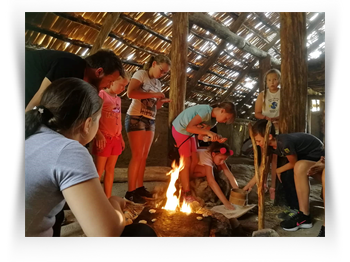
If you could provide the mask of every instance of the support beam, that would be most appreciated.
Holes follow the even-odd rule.
[[[190,21],[199,26],[207,30],[209,30],[220,38],[232,44],[238,48],[255,56],[260,58],[267,57],[268,53],[252,45],[243,38],[233,33],[226,27],[217,22],[208,15],[200,13],[191,13],[189,16]],[[271,62],[275,65],[280,65],[280,61],[271,57]]]
[[[227,42],[223,40],[222,40],[218,47],[217,47],[213,53],[207,60],[204,64],[197,72],[192,78],[188,84],[187,92],[186,97],[187,99],[191,94],[192,90],[197,86],[198,81],[209,69],[215,62],[218,58],[219,57],[221,52],[225,49]],[[240,27],[244,22],[248,14],[249,13],[242,13],[237,19],[237,20],[233,22],[230,28],[230,30],[234,33],[236,33]]]
[[[98,34],[94,44],[93,45],[92,49],[90,51],[90,55],[94,54],[95,53],[100,49],[102,48],[103,44],[107,38],[109,34],[115,27],[117,23],[119,17],[121,13],[119,12],[111,12],[113,13],[108,12],[106,15],[106,16],[101,29]]]
[[[307,61],[306,38],[306,14],[303,12],[283,12],[280,13],[281,21],[281,54],[283,58],[281,66],[281,86],[284,86],[281,90],[280,117],[279,121],[280,133],[304,132],[305,130],[306,107],[307,91]]]

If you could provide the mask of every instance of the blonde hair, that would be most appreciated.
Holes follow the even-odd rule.
[[[281,72],[277,69],[269,69],[271,70],[267,71],[264,77],[264,94],[262,108],[265,109],[265,104],[267,87],[266,80],[268,75],[274,73],[278,75],[279,77],[279,81],[281,78]]]
[[[154,61],[155,61],[158,63],[156,64],[165,63],[169,65],[169,66],[171,65],[171,61],[169,57],[165,55],[158,55],[154,56],[151,56],[148,61],[144,64],[143,69],[147,71],[150,69]]]

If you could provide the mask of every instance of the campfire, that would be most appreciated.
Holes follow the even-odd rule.
[[[176,165],[175,160],[172,164],[172,170],[166,174],[171,176],[169,185],[166,194],[166,198],[167,198],[165,206],[161,208],[163,209],[175,211],[178,211],[186,213],[192,213],[192,211],[191,207],[187,202],[183,201],[181,205],[181,203],[180,199],[181,193],[181,188],[178,196],[175,195],[176,191],[176,188],[175,183],[177,180],[179,176],[180,171],[184,168],[183,161],[183,160],[182,156],[179,162],[179,166]]]

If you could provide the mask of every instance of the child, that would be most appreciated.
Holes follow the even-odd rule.
[[[198,150],[198,156],[199,160],[197,165],[195,166],[193,175],[190,177],[206,177],[208,184],[224,205],[227,209],[234,210],[235,208],[231,204],[226,198],[219,186],[215,180],[213,171],[214,165],[221,168],[231,184],[232,188],[238,188],[238,185],[236,179],[228,168],[225,162],[229,156],[233,156],[233,151],[229,149],[228,145],[217,142],[212,142],[207,150]]]
[[[92,152],[95,156],[95,163],[100,180],[104,171],[105,171],[104,184],[104,189],[105,193],[108,198],[111,196],[113,184],[115,167],[118,157],[125,148],[125,143],[121,131],[122,131],[121,116],[121,100],[118,96],[125,88],[129,81],[130,75],[126,72],[125,78],[121,77],[112,83],[109,88],[100,91],[99,95],[103,100],[102,112],[99,125],[99,129],[97,132],[93,146]]]
[[[171,63],[169,58],[163,55],[159,55],[154,57],[152,56],[149,61],[145,65],[143,70],[138,70],[133,76],[130,82],[127,93],[129,98],[132,98],[132,102],[127,112],[125,120],[125,126],[131,150],[132,156],[129,164],[128,173],[128,190],[125,195],[125,198],[135,203],[142,204],[146,203],[144,198],[151,198],[152,194],[143,186],[143,181],[146,162],[154,136],[155,130],[155,120],[157,109],[161,108],[163,104],[171,101],[170,99],[166,99],[164,94],[161,91],[161,82],[157,80],[169,72]]]
[[[125,218],[122,211],[125,207],[125,199],[113,196],[108,199],[102,190],[92,158],[88,151],[84,146],[94,138],[98,129],[102,105],[102,100],[92,85],[80,79],[74,78],[62,78],[51,83],[44,91],[38,106],[27,112],[25,118],[25,236],[53,236],[53,226],[55,222],[55,216],[63,207],[66,201],[77,219],[84,232],[88,236],[116,236],[138,234],[140,229],[125,226]],[[146,235],[154,235],[154,231],[144,226]],[[128,227],[127,232],[123,229]]]
[[[255,106],[255,118],[260,119],[264,119],[269,120],[275,125],[276,134],[278,134],[279,127],[278,122],[279,118],[280,98],[280,89],[279,87],[281,75],[280,71],[276,69],[270,69],[265,75],[265,80],[264,91],[259,94],[256,101]]]
[[[172,123],[172,134],[176,142],[177,146],[181,146],[179,150],[180,157],[184,157],[184,167],[179,175],[182,188],[182,196],[186,202],[190,203],[196,200],[191,194],[190,191],[189,178],[191,173],[193,173],[197,160],[197,149],[196,140],[194,137],[188,138],[193,134],[199,134],[198,139],[202,140],[204,136],[209,136],[212,142],[218,141],[222,143],[226,141],[228,138],[223,138],[219,135],[211,131],[212,126],[211,119],[214,118],[219,123],[233,123],[236,113],[235,105],[231,102],[223,102],[212,106],[208,105],[197,105],[186,109],[178,115]],[[197,125],[206,126],[202,128]],[[184,142],[187,138],[188,141]]]
[[[283,183],[286,199],[291,209],[290,212],[285,212],[284,221],[281,222],[281,225],[284,230],[290,231],[294,231],[300,228],[308,228],[312,227],[312,222],[308,210],[299,210],[299,205],[302,204],[297,200],[303,195],[309,195],[309,190],[306,188],[301,189],[299,193],[296,190],[296,185],[299,181],[299,177],[306,177],[306,174],[309,168],[323,156],[325,155],[324,146],[322,142],[313,135],[300,132],[299,133],[281,134],[276,136],[275,132],[273,124],[269,135],[268,146],[272,147],[275,155],[287,158],[289,162],[286,164],[272,171],[272,173],[276,173],[279,180]],[[253,132],[257,145],[263,148],[264,142],[264,137],[267,120],[258,120],[253,127]],[[255,177],[248,183],[255,183]],[[271,188],[275,188],[275,184],[272,183]]]

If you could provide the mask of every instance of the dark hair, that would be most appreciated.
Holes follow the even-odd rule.
[[[233,123],[233,122],[237,115],[236,107],[234,103],[232,102],[223,102],[219,103],[216,103],[210,106],[213,108],[217,108],[216,107],[225,109],[226,113],[228,113],[233,115],[232,118],[226,123]]]
[[[268,121],[269,120],[264,119],[260,119],[254,124],[252,128],[253,134],[255,136],[257,135],[261,135],[263,138],[265,135],[266,126]],[[275,129],[275,128],[272,122],[271,125],[270,134],[274,137],[276,136]]]
[[[124,78],[125,74],[124,69],[122,63],[120,59],[113,51],[109,50],[102,49],[100,50],[99,50],[95,53],[91,55],[86,57],[85,60],[90,68],[94,68],[95,69],[99,68],[103,68],[105,75],[110,75],[117,71],[119,71],[120,75]]]
[[[267,85],[266,80],[268,75],[274,73],[278,75],[280,80],[281,78],[281,72],[277,69],[272,69],[268,70],[265,74],[264,79],[264,96],[263,101],[262,108],[265,109],[265,104],[267,89]]]
[[[153,62],[155,61],[158,63],[156,64],[164,63],[168,64],[170,67],[171,63],[170,58],[165,55],[159,55],[153,56],[151,55],[148,61],[144,64],[143,69],[147,71],[148,70],[151,68]]]
[[[230,149],[228,145],[224,143],[215,142],[211,142],[210,146],[209,146],[207,151],[211,152],[209,153],[215,152],[213,153],[218,153],[223,154],[220,151],[221,148],[225,148],[226,150],[226,152],[222,155],[230,156]]]
[[[25,114],[25,139],[26,139],[35,133],[40,127],[43,124],[57,132],[70,130],[74,132],[75,127],[76,128],[89,117],[95,117],[94,114],[99,111],[102,106],[103,101],[99,96],[95,88],[87,82],[77,78],[63,78],[52,82],[43,93],[39,106],[35,107]]]

